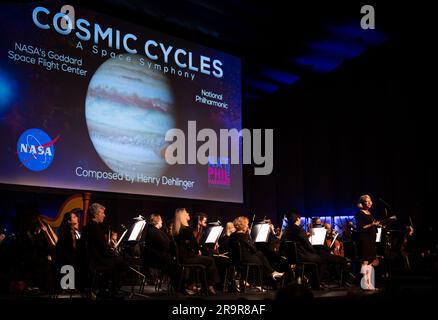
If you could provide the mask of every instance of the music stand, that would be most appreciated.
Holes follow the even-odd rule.
[[[224,228],[221,226],[209,226],[205,233],[202,236],[201,242],[207,244],[215,244],[218,240],[223,231]]]
[[[128,238],[128,241],[139,241],[141,237],[142,233],[143,230],[146,224],[146,222],[142,216],[140,216],[133,219],[137,221],[132,225],[130,234]]]
[[[254,242],[264,242],[264,243],[268,242],[268,237],[270,233],[270,225],[267,223],[262,223],[264,222],[260,223],[254,224],[251,230],[251,238],[252,238]]]
[[[381,242],[382,228],[383,227],[379,227],[377,228],[376,239],[376,243],[380,243]]]
[[[309,241],[310,241],[312,245],[324,245],[325,240],[326,236],[326,229],[323,227],[315,227],[317,228],[312,228],[312,233],[310,237],[309,236]]]

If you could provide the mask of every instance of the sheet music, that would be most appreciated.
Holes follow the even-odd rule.
[[[324,245],[324,243],[326,236],[326,229],[324,228],[312,228],[312,234],[309,238],[309,242],[310,241],[312,245]]]
[[[381,242],[382,228],[383,227],[378,227],[377,230],[376,238],[376,242],[379,243]]]
[[[128,240],[131,241],[136,241],[138,237],[142,231],[146,223],[146,221],[142,220],[144,221],[137,221],[134,225],[133,229],[130,235]]]
[[[216,242],[222,233],[222,232],[224,228],[221,226],[213,226],[215,227],[211,227],[210,231],[206,240],[205,243],[216,243]]]
[[[259,224],[258,231],[257,235],[254,241],[255,242],[267,242],[270,230],[270,225],[268,224]]]

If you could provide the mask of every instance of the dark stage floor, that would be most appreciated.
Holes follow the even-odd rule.
[[[64,293],[56,295],[38,294],[28,294],[19,296],[7,295],[0,296],[0,306],[7,308],[15,314],[26,315],[32,315],[35,310],[45,310],[49,309],[55,312],[64,312],[69,309],[73,312],[88,310],[103,317],[111,317],[128,311],[135,314],[147,312],[155,315],[152,319],[216,319],[221,318],[244,319],[277,319],[289,314],[300,316],[325,311],[337,316],[358,313],[377,312],[380,316],[393,315],[397,310],[405,315],[413,315],[426,314],[434,309],[437,303],[436,294],[438,288],[436,277],[425,277],[417,276],[394,278],[384,283],[379,283],[379,291],[364,291],[357,286],[338,288],[333,285],[324,290],[310,290],[294,285],[287,285],[277,290],[271,290],[260,292],[254,289],[249,289],[244,293],[223,293],[219,291],[215,296],[175,294],[168,293],[166,289],[157,291],[154,286],[149,285],[145,286],[143,293],[139,293],[139,286],[123,286],[119,296],[104,299],[100,298],[93,300],[87,295],[76,293],[70,294]],[[204,308],[204,315],[192,314],[188,316],[181,316],[181,312],[193,307],[192,312]],[[239,306],[244,310],[253,310],[251,314],[236,314]],[[223,312],[228,309],[228,314]]]
[[[190,295],[168,291],[166,284],[160,290],[156,290],[155,285],[146,285],[141,293],[139,285],[130,286],[123,286],[116,297],[97,298],[93,299],[87,294],[72,292],[71,293],[65,292],[53,295],[42,293],[30,293],[19,295],[0,295],[0,301],[45,301],[78,300],[103,300],[146,301],[203,300],[207,301],[230,300],[247,300],[251,301],[264,300],[276,300],[281,294],[281,297],[288,297],[288,292],[292,290],[291,299],[296,298],[317,300],[336,299],[342,300],[357,299],[368,299],[369,297],[389,299],[402,297],[435,295],[438,289],[437,280],[429,276],[415,276],[411,276],[395,277],[383,283],[378,284],[378,290],[374,291],[365,291],[356,285],[351,285],[347,287],[339,287],[333,284],[328,286],[323,290],[312,290],[296,285],[284,285],[284,287],[277,289],[272,289],[249,288],[244,292],[233,293],[217,291],[216,295],[210,295],[198,294]],[[295,290],[299,290],[298,294]]]

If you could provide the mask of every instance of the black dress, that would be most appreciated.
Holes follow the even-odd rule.
[[[171,255],[170,246],[171,239],[169,237],[165,232],[159,229],[154,226],[148,226],[144,239],[145,243],[144,256],[145,261],[145,265],[158,268],[164,268],[168,266],[173,263]]]
[[[232,253],[231,255],[235,263],[243,262],[244,263],[256,263],[262,266],[264,271],[266,275],[273,274],[274,270],[269,262],[262,252],[257,249],[250,238],[248,233],[235,232],[230,235],[229,242],[229,246]],[[235,261],[239,259],[240,257],[240,261]],[[240,252],[237,251],[240,250]]]
[[[219,246],[218,250],[220,254],[230,253],[229,252],[229,244],[230,236],[228,235],[223,235],[223,236],[219,238],[218,242]]]
[[[221,281],[219,274],[216,267],[215,261],[213,257],[206,256],[202,256],[198,255],[200,248],[196,239],[194,236],[192,228],[183,226],[180,230],[179,234],[174,237],[178,250],[178,255],[181,262],[187,264],[201,264],[206,267],[207,279],[209,285],[215,285]]]
[[[364,228],[365,224],[366,225],[372,224],[375,219],[372,215],[368,215],[362,211],[360,211],[355,215],[358,240],[358,253],[360,261],[368,261],[370,264],[376,257],[376,237],[377,229],[375,226]]]
[[[64,265],[71,265],[75,268],[77,268],[78,260],[78,254],[77,247],[78,243],[72,230],[72,229],[68,228],[66,229],[61,229],[58,235],[58,240],[56,246],[56,251],[55,262],[58,268],[60,268]]]
[[[149,225],[146,229],[144,238],[145,244],[143,255],[144,263],[145,266],[153,268],[160,269],[170,276],[173,285],[176,287],[178,282],[178,272],[176,263],[172,257],[171,248],[171,239],[163,230],[159,229],[154,226]]]

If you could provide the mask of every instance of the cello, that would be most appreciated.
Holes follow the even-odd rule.
[[[339,239],[338,241],[339,235],[336,231],[337,230],[331,230],[328,237],[327,236],[326,243],[327,247],[328,247],[333,255],[344,257],[344,251],[342,242]]]

